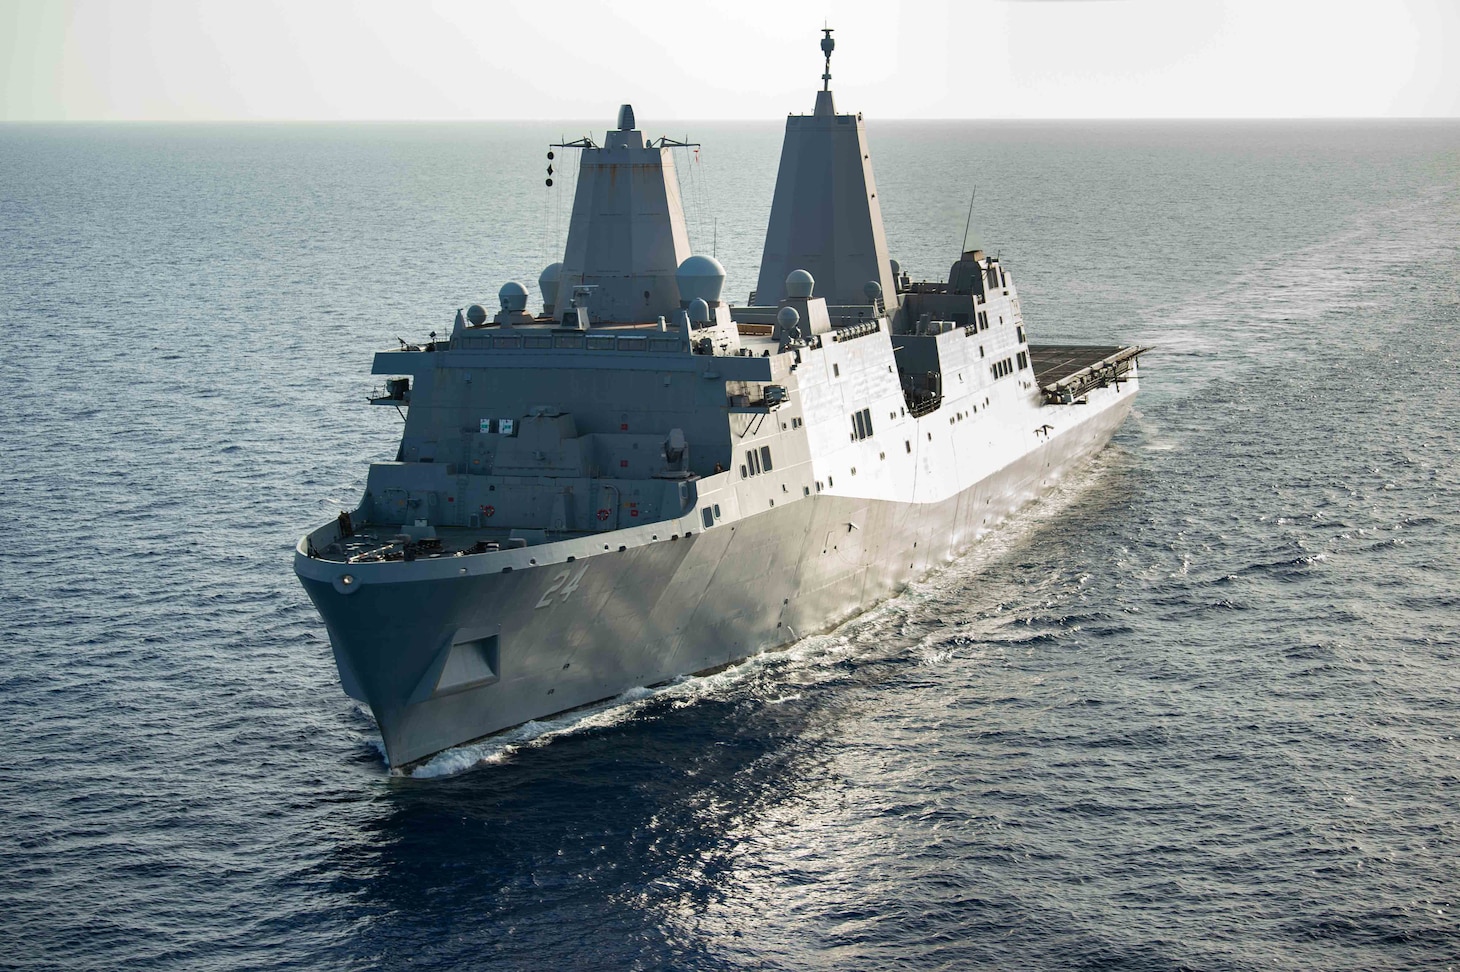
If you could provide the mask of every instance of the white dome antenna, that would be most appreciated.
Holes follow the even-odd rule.
[[[703,299],[709,306],[720,303],[726,273],[720,262],[712,257],[700,255],[692,255],[682,262],[676,272],[676,281],[679,289],[681,301],[687,304],[696,299]]]
[[[509,281],[500,288],[498,294],[502,310],[508,312],[521,312],[525,310],[528,296],[526,288],[521,284],[515,281]]]
[[[813,276],[807,271],[803,269],[796,269],[786,276],[785,283],[785,290],[788,298],[799,299],[809,299],[813,294],[815,282]]]

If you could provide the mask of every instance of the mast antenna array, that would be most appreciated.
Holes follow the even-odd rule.
[[[831,36],[834,31],[830,28],[825,26],[823,30],[825,35],[819,44],[825,56],[825,69],[822,78],[824,83],[823,90],[829,91],[830,71],[830,58],[835,47],[835,43]]]

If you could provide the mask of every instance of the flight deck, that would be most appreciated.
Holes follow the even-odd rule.
[[[1119,384],[1136,365],[1139,355],[1150,349],[1143,347],[1064,345],[1043,345],[1029,344],[1029,353],[1036,380],[1048,404],[1068,404],[1078,401],[1092,389],[1105,387],[1112,383]]]

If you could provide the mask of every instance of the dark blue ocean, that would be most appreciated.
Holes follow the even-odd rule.
[[[974,185],[973,234],[1015,274],[1033,340],[1150,344],[1137,409],[1107,452],[970,556],[841,629],[713,677],[683,681],[443,755],[409,778],[388,773],[370,716],[341,693],[324,632],[290,570],[297,536],[357,500],[369,461],[394,455],[400,418],[366,404],[373,350],[449,328],[453,313],[556,259],[566,226],[573,162],[560,156],[557,188],[543,187],[546,145],[610,122],[587,125],[0,126],[0,966],[16,969],[811,969],[1392,970],[1460,966],[1460,123],[868,123],[891,251],[916,278],[941,278],[957,254]],[[704,144],[679,160],[692,240],[726,264],[735,300],[754,285],[779,152],[780,123],[658,126],[640,104],[645,129]]]

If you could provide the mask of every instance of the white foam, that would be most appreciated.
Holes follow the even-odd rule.
[[[442,751],[410,772],[410,777],[426,779],[452,776],[478,766],[504,762],[521,749],[546,745],[555,738],[588,729],[618,724],[632,718],[646,701],[657,696],[661,690],[636,687],[602,703],[576,710],[551,719],[531,721],[483,740]]]
[[[480,741],[444,750],[406,774],[419,780],[448,777],[479,767],[505,762],[521,750],[549,745],[552,741],[586,730],[622,725],[636,718],[650,703],[663,702],[677,708],[691,706],[710,696],[740,692],[748,682],[758,678],[768,665],[781,665],[800,672],[833,666],[855,649],[848,637],[839,631],[804,639],[782,651],[762,653],[715,674],[700,676],[682,676],[657,687],[634,687],[611,699],[549,719],[530,722]],[[845,624],[842,630],[872,621],[879,607]],[[792,693],[765,700],[778,705],[801,699],[801,694]]]

